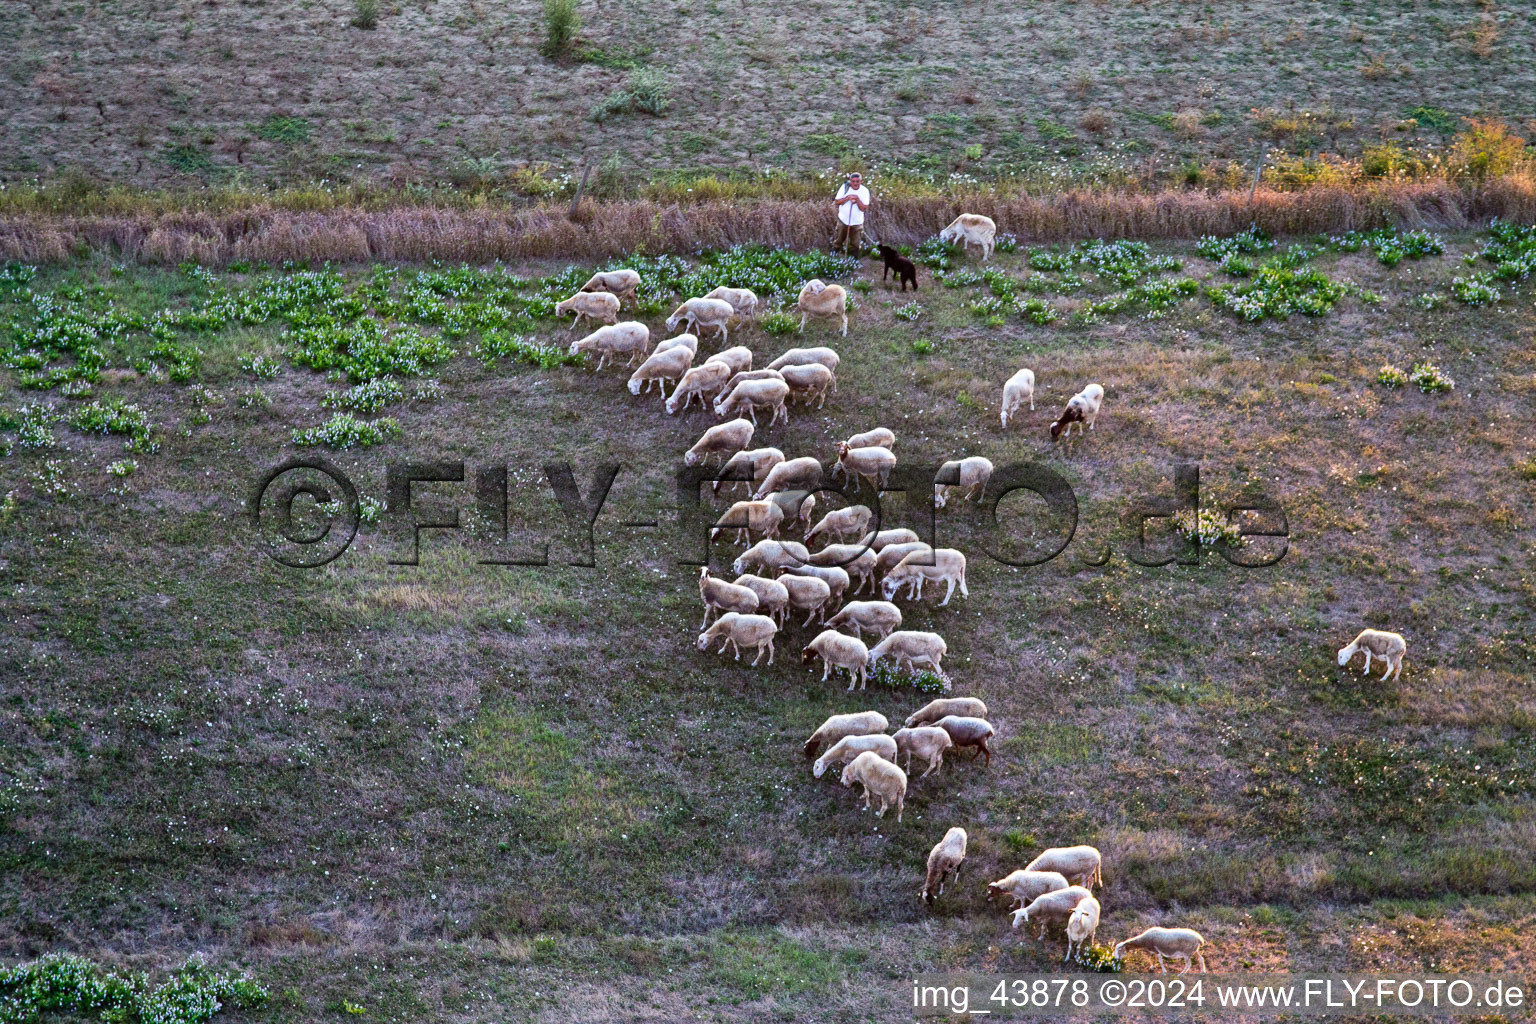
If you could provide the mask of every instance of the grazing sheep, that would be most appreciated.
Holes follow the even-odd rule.
[[[789,387],[783,380],[750,380],[737,385],[735,389],[717,398],[714,404],[715,414],[722,416],[739,416],[743,411],[756,423],[756,412],[762,410],[769,413],[769,426],[781,419],[787,424],[788,420],[786,401],[790,391]]]
[[[853,449],[845,442],[839,444],[837,464],[833,473],[841,471],[858,489],[862,489],[862,481],[868,479],[877,490],[884,487],[896,463],[896,458],[890,449],[875,446]]]
[[[812,577],[789,573],[779,578],[779,582],[785,587],[788,595],[788,609],[805,610],[807,614],[805,621],[800,625],[808,627],[819,612],[825,621],[828,605],[832,599],[831,589],[825,581]]]
[[[784,377],[778,370],[766,369],[751,370],[739,372],[731,377],[723,390],[727,394],[744,381],[769,379],[783,381]]]
[[[787,588],[776,580],[750,574],[743,574],[733,581],[734,585],[750,589],[758,599],[757,612],[775,617],[782,628],[789,599]]]
[[[823,660],[824,666],[822,681],[826,681],[833,668],[846,669],[849,673],[850,683],[847,691],[853,691],[855,682],[860,683],[861,690],[867,687],[866,665],[868,653],[866,645],[859,639],[828,629],[821,633],[802,649],[802,664],[812,664],[818,656]]]
[[[828,767],[850,761],[860,754],[869,751],[895,763],[897,752],[895,741],[889,736],[882,734],[843,736],[815,761],[813,768],[813,777],[821,778]]]
[[[944,751],[952,748],[954,744],[949,734],[940,727],[900,728],[893,736],[899,752],[906,754],[906,769],[910,771],[912,758],[914,754],[926,762],[928,766],[921,777],[925,777],[941,768]]]
[[[641,275],[631,268],[595,273],[581,288],[581,292],[609,292],[621,300],[627,298],[632,300],[636,298],[636,292],[641,282]]]
[[[673,416],[681,410],[685,411],[696,397],[703,408],[717,396],[731,375],[730,365],[710,358],[702,364],[691,367],[679,381],[676,388],[665,404],[666,413]]]
[[[736,650],[736,660],[740,660],[741,647],[757,648],[757,654],[751,665],[755,667],[761,659],[765,647],[768,654],[768,664],[772,665],[774,653],[773,640],[778,627],[770,617],[757,614],[742,614],[728,611],[704,632],[699,635],[697,643],[699,651],[707,650],[714,640],[722,639],[721,652],[728,646]]]
[[[875,711],[831,715],[813,733],[805,743],[803,749],[804,756],[808,759],[814,758],[822,743],[833,744],[847,736],[858,736],[884,733],[889,724],[885,716]]]
[[[736,612],[742,614],[750,614],[759,611],[759,602],[755,593],[747,587],[739,586],[711,576],[708,567],[702,567],[699,582],[700,595],[705,607],[705,616],[700,629],[708,626],[712,613]]]
[[[822,365],[830,372],[835,373],[840,363],[840,357],[833,348],[822,346],[804,348],[791,348],[780,355],[769,364],[770,368],[781,371],[789,367],[816,364]]]
[[[776,570],[792,565],[804,564],[810,555],[803,545],[796,542],[766,539],[758,542],[744,552],[733,562],[733,571],[739,574],[754,566],[765,569]]]
[[[885,427],[877,427],[865,432],[854,435],[846,440],[849,448],[877,447],[893,448],[896,441],[895,433]]]
[[[693,356],[697,356],[698,340],[695,335],[685,332],[659,342],[652,354],[659,353],[674,348],[686,348]]]
[[[1063,848],[1051,848],[1044,851],[1025,867],[1028,871],[1058,872],[1075,884],[1091,888],[1096,885],[1102,886],[1102,856],[1095,847],[1083,845]]]
[[[805,563],[786,566],[782,569],[783,575],[796,575],[820,579],[827,584],[831,592],[833,607],[841,603],[842,597],[847,591],[850,581],[850,575],[843,569],[836,566],[824,566]]]
[[[666,383],[679,381],[690,370],[694,353],[684,346],[675,346],[655,351],[635,370],[627,383],[631,395],[640,395],[643,389],[648,392],[652,384],[656,384],[660,396],[665,400],[666,396],[665,387]]]
[[[1084,431],[1084,424],[1091,430],[1101,408],[1104,395],[1103,387],[1095,383],[1091,383],[1069,401],[1061,416],[1049,426],[1052,439],[1058,439],[1064,430],[1070,438],[1071,427],[1076,424],[1080,436]]]
[[[925,543],[918,541],[892,543],[879,549],[873,575],[878,579],[882,579],[888,574],[909,555],[920,552],[918,561],[931,561],[934,557],[933,549]]]
[[[755,427],[751,421],[744,419],[736,419],[709,428],[684,456],[685,466],[697,465],[711,456],[733,454],[743,449],[750,443]]]
[[[786,524],[803,526],[809,522],[817,501],[811,492],[804,490],[793,490],[791,491],[775,491],[768,493],[765,499],[778,505],[783,512]]]
[[[1157,955],[1160,972],[1166,973],[1165,958],[1181,959],[1185,962],[1180,974],[1187,972],[1192,962],[1197,962],[1201,973],[1206,973],[1206,965],[1200,950],[1206,943],[1202,935],[1193,929],[1153,927],[1116,945],[1113,952],[1116,958],[1122,958],[1127,950],[1145,950]]]
[[[895,630],[879,642],[870,652],[869,664],[872,668],[877,660],[890,656],[898,667],[914,671],[920,665],[926,666],[944,680],[940,662],[948,649],[944,641],[937,633],[919,631]]]
[[[894,528],[868,534],[858,542],[880,554],[888,546],[895,544],[918,542],[919,538],[915,531],[907,528]]]
[[[995,244],[996,224],[991,218],[982,215],[963,213],[958,216],[939,233],[940,240],[947,243],[961,242],[963,250],[967,250],[972,243],[977,245],[983,250],[983,261],[989,260]]]
[[[726,377],[742,372],[751,370],[753,357],[750,349],[744,346],[734,346],[725,349],[709,357],[708,361],[719,362],[725,364],[731,368],[731,372]]]
[[[1014,911],[1012,927],[1018,929],[1021,923],[1038,922],[1040,926],[1037,941],[1043,939],[1047,925],[1054,921],[1067,921],[1082,901],[1093,898],[1090,891],[1080,886],[1070,886],[1064,889],[1043,893],[1022,909]]]
[[[919,893],[924,902],[931,905],[942,893],[946,879],[953,873],[954,881],[958,882],[961,867],[965,861],[968,837],[964,828],[952,827],[946,833],[943,839],[932,848],[927,860],[925,882]]]
[[[828,392],[836,393],[836,382],[834,374],[821,364],[813,364],[785,367],[782,372],[782,378],[790,388],[791,398],[802,401],[808,406],[814,398],[817,410],[823,407]]]
[[[728,343],[728,322],[735,314],[735,308],[728,302],[720,299],[704,298],[690,298],[683,302],[666,321],[667,331],[675,330],[680,323],[687,322],[691,333],[702,336],[705,328],[713,327],[722,334],[722,343]]]
[[[1068,942],[1064,960],[1070,960],[1074,950],[1081,956],[1085,943],[1092,944],[1099,923],[1101,908],[1096,898],[1091,896],[1079,903],[1067,921],[1067,932]]]
[[[587,336],[572,343],[567,353],[572,356],[588,352],[597,352],[599,357],[596,369],[601,370],[609,356],[629,355],[628,365],[633,366],[637,358],[645,355],[649,346],[650,334],[645,324],[635,321],[628,321],[602,327]]]
[[[956,748],[975,747],[985,756],[985,766],[990,766],[990,751],[987,740],[995,734],[993,727],[983,719],[973,717],[949,715],[939,720],[935,726],[948,732]]]
[[[868,547],[852,544],[832,544],[810,555],[809,564],[819,566],[840,568],[847,573],[851,581],[856,580],[851,592],[856,593],[867,585],[873,589],[874,572],[878,556]]]
[[[995,899],[1008,897],[1010,910],[1016,903],[1019,908],[1026,906],[1039,896],[1047,893],[1066,889],[1070,884],[1064,876],[1055,872],[1032,871],[1020,869],[988,885],[986,898],[989,902]]]
[[[1373,655],[1384,662],[1385,668],[1382,679],[1400,677],[1403,661],[1406,651],[1406,641],[1400,634],[1367,628],[1361,631],[1351,643],[1338,651],[1337,660],[1339,666],[1346,666],[1357,651],[1365,654],[1364,673],[1369,675]]]
[[[618,297],[605,291],[586,292],[581,291],[565,300],[558,302],[554,308],[557,319],[570,312],[575,314],[568,330],[573,329],[582,317],[586,316],[610,325],[616,322],[621,302]]]
[[[916,264],[889,245],[879,244],[876,249],[883,261],[882,282],[886,281],[890,272],[894,271],[898,275],[901,291],[906,291],[909,282],[914,290],[918,290]]]
[[[820,488],[822,480],[822,466],[816,459],[809,457],[800,457],[782,462],[772,467],[754,494],[754,498],[763,498],[766,494],[776,491],[803,490],[812,491]]]
[[[855,636],[861,636],[865,629],[882,639],[901,625],[902,617],[900,610],[893,604],[882,601],[857,601],[848,603],[826,623],[829,628],[849,627]],[[912,725],[910,718],[906,724]]]
[[[712,541],[725,529],[736,529],[739,543],[750,544],[752,532],[768,537],[776,536],[784,513],[778,505],[770,501],[737,501],[722,515],[711,530]]]
[[[909,728],[936,722],[947,716],[961,716],[985,719],[988,710],[984,702],[977,698],[967,697],[935,699],[914,713],[905,720],[904,725]]]
[[[710,299],[724,301],[731,305],[736,315],[748,319],[755,316],[759,300],[755,293],[749,289],[720,286],[705,294],[704,299]]]
[[[966,558],[960,550],[939,548],[932,551],[915,551],[908,554],[884,576],[881,584],[883,597],[888,601],[894,599],[904,585],[909,588],[909,598],[920,601],[923,584],[928,581],[947,585],[946,597],[937,606],[947,606],[957,587],[962,597],[968,597],[966,578]]]
[[[950,493],[955,490],[965,491],[962,500],[980,501],[994,469],[992,462],[984,457],[975,456],[943,463],[935,476],[934,495],[936,508],[947,507]]]
[[[839,284],[827,285],[818,280],[814,279],[804,286],[798,297],[797,307],[802,313],[800,333],[804,332],[807,319],[811,317],[833,319],[841,319],[841,335],[846,337],[847,323],[847,293]]]
[[[1001,426],[1006,429],[1009,417],[1015,413],[1024,402],[1028,400],[1030,411],[1034,411],[1035,376],[1032,370],[1025,368],[1015,373],[1004,385],[1001,416]]]
[[[713,489],[717,494],[722,485],[733,489],[737,483],[744,484],[749,494],[757,484],[761,482],[772,468],[785,460],[784,453],[778,448],[766,447],[736,453],[722,467],[721,478],[714,480]]]
[[[871,750],[860,754],[844,768],[841,777],[842,786],[851,787],[856,781],[863,789],[864,809],[871,809],[871,796],[877,796],[880,800],[880,806],[876,813],[880,818],[893,803],[898,811],[897,822],[901,821],[907,784],[906,774],[897,766]]]
[[[805,536],[805,540],[808,545],[818,536],[824,535],[828,539],[848,537],[859,537],[867,531],[872,512],[867,506],[860,504],[828,512]]]

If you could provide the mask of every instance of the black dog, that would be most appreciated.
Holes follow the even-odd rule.
[[[888,245],[881,244],[876,247],[877,251],[884,262],[884,268],[882,274],[882,281],[887,281],[889,272],[894,271],[898,274],[901,284],[901,289],[904,293],[909,282],[914,290],[918,290],[916,264]]]

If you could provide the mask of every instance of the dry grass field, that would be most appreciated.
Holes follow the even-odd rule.
[[[1063,555],[1031,569],[994,562],[982,546],[1043,544],[1054,531],[1033,499],[1007,498],[997,536],[974,510],[938,513],[937,537],[968,552],[970,598],[903,606],[908,627],[942,632],[956,692],[985,698],[999,734],[990,768],[961,755],[911,788],[901,824],[865,813],[832,776],[813,781],[799,745],[828,713],[873,707],[896,723],[929,697],[891,682],[851,695],[798,662],[812,629],[787,628],[773,666],[754,669],[693,647],[701,610],[673,511],[675,464],[713,416],[665,417],[655,396],[630,397],[622,370],[533,364],[475,317],[521,308],[510,329],[562,347],[572,335],[524,301],[561,265],[531,262],[476,271],[423,267],[152,269],[91,255],[0,283],[0,320],[12,323],[0,408],[0,954],[10,963],[60,949],[158,972],[201,949],[215,965],[248,967],[274,997],[240,1019],[295,1021],[888,1021],[905,1019],[910,975],[928,969],[1062,971],[1060,940],[1020,943],[982,887],[1048,846],[1090,842],[1105,850],[1102,943],[1159,922],[1199,928],[1214,970],[1519,971],[1536,959],[1536,698],[1531,691],[1536,315],[1529,283],[1499,282],[1500,299],[1473,306],[1450,296],[1488,234],[1445,234],[1445,252],[1386,266],[1368,249],[1291,238],[1248,259],[1290,258],[1333,303],[1321,314],[1242,320],[1208,290],[1249,284],[1182,242],[1155,243],[1122,278],[1057,246],[1000,253],[984,278],[972,259],[902,296],[868,262],[854,274],[848,337],[813,324],[804,337],[842,353],[838,394],[754,442],[831,460],[837,439],[883,423],[904,465],[982,453],[999,465],[1037,460],[1072,483],[1081,511]],[[806,75],[831,76],[879,116],[805,106],[804,126],[899,149],[945,108],[1016,125],[1106,107],[1126,140],[1156,138],[1131,110],[1172,111],[1180,101],[1230,113],[1199,146],[1235,145],[1250,106],[1303,96],[1377,131],[1355,104],[1394,109],[1423,97],[1433,70],[1362,79],[1366,51],[1419,69],[1464,45],[1457,33],[1486,15],[1504,26],[1490,59],[1506,92],[1437,79],[1436,102],[1503,103],[1530,71],[1505,65],[1526,27],[1470,5],[1273,6],[1263,23],[1237,6],[1029,5],[1005,23],[1031,61],[961,59],[985,5],[943,4],[908,38],[896,7],[868,5],[840,50],[811,43],[810,25],[835,11],[606,3],[586,14],[594,46],[644,39],[679,81],[676,109],[718,110]],[[152,177],[172,120],[219,138],[281,110],[320,126],[304,147],[252,146],[244,160],[257,167],[336,158],[354,121],[378,125],[377,166],[436,165],[459,138],[475,157],[581,143],[577,113],[618,73],[539,64],[523,10],[401,5],[362,33],[338,9],[269,3],[59,14],[14,5],[39,82],[52,59],[80,96],[120,96],[96,160]],[[294,333],[363,320],[421,332],[421,359],[383,410],[401,429],[378,446],[320,451],[377,502],[393,460],[508,466],[513,548],[551,541],[547,568],[481,565],[493,537],[475,517],[473,481],[415,485],[418,519],[462,518],[459,531],[424,531],[418,566],[390,564],[407,543],[388,512],[324,569],[291,570],[269,558],[245,505],[262,474],[297,452],[293,432],[327,423],[345,389]],[[1195,564],[1135,565],[1124,513],[1197,461],[1205,507],[1263,494],[1285,509],[1290,541],[1278,565],[1242,570],[1208,549]],[[582,568],[541,467],[566,459],[585,493],[598,463],[624,465],[595,527],[595,567]],[[1402,679],[1387,684],[1335,666],[1333,653],[1365,625],[1403,632],[1410,648]],[[21,361],[40,322],[86,324],[111,312],[124,327],[93,342],[101,358]],[[971,833],[967,879],[929,910],[916,897],[928,848],[956,823]],[[1115,14],[1116,72],[1073,92],[1076,43],[1063,19]],[[1046,423],[1090,379],[1108,392],[1095,430],[1053,446]],[[260,293],[288,306],[257,322],[154,317]],[[997,423],[1002,381],[1026,364],[1038,374],[1038,408],[1005,433]],[[781,160],[764,123],[724,118],[726,155]],[[47,108],[29,77],[3,143],[13,167]],[[1455,380],[1449,392],[1381,385],[1380,368],[1430,362]],[[1212,59],[1265,64],[1207,96],[1183,67]],[[733,334],[761,364],[799,339],[757,327]],[[681,164],[686,153],[640,151],[638,119],[612,128],[638,159]],[[1024,110],[1005,99],[1035,73],[1055,84]],[[665,36],[688,9],[710,47]],[[86,138],[81,101],[50,146]],[[654,293],[642,318],[658,331],[674,297]],[[209,67],[216,87],[195,89],[172,68]],[[899,99],[900,67],[913,67],[921,99]],[[1192,280],[1157,300],[1152,284]],[[140,71],[154,46],[170,63]],[[892,495],[888,526],[909,514]]]

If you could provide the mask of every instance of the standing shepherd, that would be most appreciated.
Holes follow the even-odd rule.
[[[833,252],[841,249],[850,255],[859,256],[861,249],[861,237],[865,214],[871,202],[870,192],[862,183],[862,176],[856,172],[848,177],[837,193],[835,204],[839,223],[834,237]]]

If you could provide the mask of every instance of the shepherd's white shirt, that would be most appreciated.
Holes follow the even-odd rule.
[[[838,215],[841,223],[851,226],[860,226],[864,223],[865,211],[856,203],[848,203],[838,207]],[[869,189],[862,185],[856,190],[852,189],[845,183],[838,191],[836,199],[842,199],[849,195],[857,195],[860,201],[867,205],[871,202]]]

